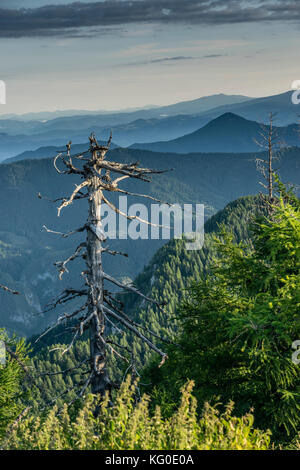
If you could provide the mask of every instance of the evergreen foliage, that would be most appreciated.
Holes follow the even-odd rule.
[[[298,433],[300,428],[300,382],[299,367],[292,362],[292,343],[300,338],[300,201],[290,193],[284,193],[272,208],[270,217],[262,219],[255,224],[251,242],[236,242],[231,234],[223,228],[219,236],[215,238],[215,248],[218,255],[211,264],[210,273],[193,283],[179,310],[179,316],[182,330],[178,339],[179,347],[169,347],[169,361],[160,371],[154,366],[150,368],[148,375],[156,386],[155,397],[162,397],[171,404],[178,395],[178,391],[187,378],[196,381],[195,394],[201,407],[205,401],[227,403],[231,398],[236,404],[236,410],[240,416],[254,406],[255,425],[265,429],[270,428],[277,439],[283,442]]]
[[[6,346],[12,352],[15,357],[13,357],[6,351],[4,363],[0,364],[0,439],[4,434],[8,425],[15,420],[24,408],[23,402],[25,398],[25,394],[22,385],[22,381],[24,377],[24,371],[21,364],[26,360],[27,353],[27,349],[23,340],[18,340],[15,338],[9,338],[4,329],[0,329],[0,342],[3,342]]]
[[[103,403],[98,417],[94,418],[95,397],[89,396],[83,403],[77,400],[76,393],[84,376],[85,368],[84,362],[88,356],[88,339],[84,337],[64,356],[58,349],[65,348],[66,336],[59,342],[61,331],[56,331],[32,353],[31,362],[35,383],[31,388],[31,398],[23,401],[32,406],[31,413],[16,426],[10,429],[2,445],[6,449],[177,449],[269,449],[271,440],[283,448],[299,449],[300,409],[300,386],[299,367],[292,362],[292,343],[300,338],[300,201],[279,184],[281,196],[269,212],[264,197],[246,197],[233,202],[207,222],[204,248],[195,252],[186,252],[184,240],[172,240],[158,251],[150,264],[135,281],[135,285],[148,295],[166,303],[164,312],[148,306],[131,294],[124,296],[123,302],[132,319],[141,323],[146,322],[149,330],[174,342],[167,347],[169,358],[162,368],[158,368],[159,359],[136,341],[134,352],[137,370],[141,370],[145,366],[141,388],[147,394],[139,398],[139,389],[132,385],[128,379],[114,397],[113,407],[107,407],[108,398]],[[126,375],[126,366],[121,367],[113,353],[110,357],[110,370],[114,379],[121,381]],[[131,336],[112,329],[109,334],[112,340],[120,333],[123,348],[132,342]],[[155,336],[154,341],[161,346],[161,341]],[[6,427],[13,418],[6,421]]]

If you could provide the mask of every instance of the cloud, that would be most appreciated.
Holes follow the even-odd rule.
[[[191,60],[195,59],[193,57],[185,56],[177,56],[173,57],[169,57],[161,58],[150,60],[144,63],[154,64],[157,63],[161,63],[176,62],[184,60]]]
[[[0,9],[0,37],[64,36],[80,34],[79,31],[83,28],[99,28],[98,33],[104,28],[140,23],[187,24],[211,25],[259,22],[281,22],[286,21],[295,22],[300,20],[300,6],[298,0],[249,0],[245,2],[238,0],[180,0],[103,0],[105,1],[87,3],[78,2],[56,5],[50,5],[37,8],[30,8],[12,9],[4,8]]]
[[[119,64],[118,67],[121,66],[136,66],[154,64],[167,64],[174,63],[182,61],[193,60],[195,59],[195,57],[185,56],[175,56],[173,57],[166,57],[154,59],[146,60],[141,61],[129,62],[125,64]]]
[[[227,55],[223,54],[211,54],[203,56],[203,58],[207,59],[211,59],[216,58],[224,57]]]
[[[136,66],[154,64],[170,64],[179,62],[184,61],[193,61],[197,59],[210,59],[222,57],[224,57],[227,55],[219,54],[211,54],[209,55],[201,56],[197,57],[187,56],[182,56],[166,57],[141,61],[129,62],[125,64],[121,64],[117,65],[117,67],[124,66]]]

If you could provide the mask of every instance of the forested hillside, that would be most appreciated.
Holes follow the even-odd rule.
[[[245,197],[231,203],[224,209],[208,220],[205,227],[206,234],[204,248],[198,251],[186,251],[185,240],[172,240],[157,251],[151,261],[141,274],[135,278],[134,283],[143,293],[164,303],[163,312],[156,308],[149,307],[134,294],[128,294],[120,297],[128,314],[136,321],[147,326],[155,334],[168,340],[174,340],[178,329],[177,309],[179,304],[187,294],[188,287],[206,273],[207,268],[215,255],[214,238],[222,225],[234,233],[237,241],[249,239],[251,223],[257,215],[265,212],[261,197]],[[62,325],[49,333],[36,343],[38,335],[31,339],[34,350],[33,362],[35,370],[42,374],[50,371],[57,374],[59,371],[71,369],[86,358],[88,353],[87,340],[80,341],[74,350],[63,356],[57,351],[51,354],[49,350],[53,348],[53,344],[67,344],[71,339],[71,335]],[[67,390],[80,382],[81,378],[77,369],[66,378],[56,375],[39,379],[37,388],[33,392],[34,402],[50,402],[63,391]],[[138,370],[142,370],[151,356],[149,349],[129,334],[119,336],[118,331],[114,330],[110,334],[119,338],[120,343],[125,347],[134,342],[135,361]],[[115,357],[111,357],[110,372],[119,380],[126,369]],[[153,341],[161,347],[165,347],[164,343],[154,336]],[[74,389],[66,396],[70,400],[74,397]],[[116,367],[116,360],[121,368],[121,373]],[[58,399],[58,404],[63,404],[62,399]]]
[[[281,187],[281,196],[272,207],[264,196],[245,197],[235,201],[207,221],[205,246],[200,251],[186,251],[184,240],[174,240],[158,250],[148,267],[135,279],[135,285],[158,300],[166,301],[163,310],[148,308],[134,295],[126,295],[124,305],[132,320],[152,331],[154,342],[167,352],[168,358],[163,366],[158,368],[159,358],[136,340],[130,368],[120,362],[114,353],[110,353],[109,372],[116,382],[124,380],[128,372],[142,374],[142,382],[139,388],[127,380],[115,397],[116,405],[109,412],[108,401],[103,401],[99,415],[93,419],[91,411],[95,405],[91,397],[82,403],[76,394],[82,386],[88,352],[88,339],[83,337],[66,355],[60,354],[71,338],[60,326],[38,342],[32,337],[33,349],[30,362],[30,377],[25,378],[31,395],[21,399],[30,407],[29,416],[22,419],[21,424],[13,428],[4,441],[5,448],[63,449],[72,448],[108,449],[155,448],[159,422],[160,448],[174,449],[269,449],[271,441],[278,448],[299,449],[299,379],[298,366],[292,362],[292,342],[299,336],[299,199]],[[118,342],[125,350],[134,338],[122,332],[116,323],[112,330],[108,325],[107,340]],[[131,398],[144,393],[150,394],[151,401],[145,396],[131,402]],[[116,433],[116,422],[122,422],[123,428]],[[194,412],[203,410],[199,421]],[[34,415],[41,415],[35,423]]]
[[[1,166],[0,185],[0,232],[1,248],[0,252],[1,282],[14,286],[24,294],[18,297],[2,297],[1,322],[5,327],[22,334],[29,335],[47,325],[51,317],[46,318],[39,314],[47,303],[60,291],[68,285],[75,285],[81,266],[76,267],[62,282],[59,281],[53,263],[71,253],[78,240],[77,236],[72,242],[41,231],[43,224],[53,230],[65,232],[77,227],[85,218],[85,201],[81,202],[76,208],[70,206],[59,219],[56,208],[48,199],[54,200],[71,192],[75,181],[72,177],[68,178],[55,172],[52,160],[24,161]],[[149,190],[149,194],[162,200],[173,203],[205,203],[206,218],[240,196],[257,193],[260,189],[261,175],[257,172],[255,160],[256,154],[193,154],[189,155],[161,154],[144,151],[116,149],[111,151],[110,156],[118,161],[140,161],[142,165],[174,170],[156,177],[147,189],[144,183],[128,184],[128,189],[135,192]],[[133,279],[151,259],[157,249],[163,244],[163,240],[138,240],[133,244],[125,240],[113,240],[109,243],[112,248],[129,253],[129,258],[120,261],[110,260],[109,272],[116,277],[126,276]],[[296,182],[300,179],[300,163],[299,150],[294,148],[284,151],[277,165],[283,182]],[[47,199],[38,198],[39,193]]]
[[[188,377],[196,382],[196,396],[200,404],[208,401],[213,404],[226,403],[231,398],[235,403],[237,412],[241,414],[253,406],[256,425],[263,429],[271,429],[275,441],[285,444],[299,437],[299,412],[300,408],[299,391],[299,352],[293,353],[293,345],[297,344],[300,333],[299,324],[300,274],[300,221],[299,217],[300,207],[299,199],[292,194],[283,191],[280,198],[268,209],[268,216],[256,220],[250,242],[237,244],[232,235],[223,229],[215,243],[216,257],[210,267],[210,272],[190,286],[187,296],[178,308],[178,321],[181,326],[176,345],[168,347],[169,359],[165,367],[158,370],[154,362],[145,377],[156,385],[155,392],[156,397],[163,397],[169,404],[175,402],[181,386]]]

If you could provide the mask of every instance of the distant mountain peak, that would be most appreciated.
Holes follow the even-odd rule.
[[[242,153],[262,151],[256,141],[260,140],[261,124],[255,121],[247,119],[235,113],[229,111],[218,116],[202,127],[195,131],[173,140],[157,142],[145,144],[136,144],[131,147],[159,152],[190,153],[208,152],[211,153]],[[287,127],[278,127],[276,128],[282,141],[287,146],[300,146],[300,142],[297,133],[294,131],[299,127],[295,124]]]
[[[210,124],[214,122],[227,121],[234,121],[245,122],[245,121],[249,122],[253,122],[255,121],[250,121],[237,114],[231,112],[227,112],[225,113],[224,113],[218,117],[209,122],[208,124]]]

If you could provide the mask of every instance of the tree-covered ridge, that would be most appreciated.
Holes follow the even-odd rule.
[[[285,442],[298,435],[300,428],[300,381],[299,366],[292,361],[292,343],[300,339],[300,201],[290,194],[284,193],[272,208],[269,216],[256,224],[250,243],[241,242],[237,244],[226,230],[215,241],[215,248],[218,254],[208,275],[193,283],[179,310],[179,319],[182,329],[176,339],[179,346],[169,348],[169,359],[164,368],[159,370],[153,365],[149,370],[147,376],[156,386],[155,394],[171,404],[178,395],[178,390],[186,378],[194,380],[196,384],[195,394],[200,405],[206,401],[226,403],[229,397],[235,402],[238,415],[253,407],[256,425],[264,429],[271,428],[275,440]]]
[[[198,251],[186,251],[185,240],[172,240],[164,246],[160,248],[142,274],[137,277],[134,283],[142,292],[164,303],[163,311],[157,308],[153,308],[132,294],[127,294],[119,297],[124,303],[125,310],[132,319],[138,323],[145,324],[147,328],[160,337],[173,340],[178,329],[178,317],[176,312],[178,305],[188,293],[188,288],[192,282],[200,280],[215,255],[214,242],[214,235],[219,230],[219,226],[223,224],[230,230],[235,230],[237,239],[249,239],[249,226],[257,213],[262,213],[261,197],[245,197],[231,203],[223,210],[206,222],[205,230],[206,234],[204,247]],[[42,338],[39,342],[35,343],[37,337],[32,338],[32,344],[36,353],[32,359],[37,375],[51,373],[49,377],[42,376],[37,379],[38,387],[33,390],[34,401],[40,403],[44,402],[49,403],[57,396],[60,406],[65,399],[70,401],[75,397],[74,386],[80,383],[79,370],[72,370],[67,379],[57,372],[71,369],[86,359],[88,347],[85,340],[78,342],[74,349],[62,356],[60,351],[48,352],[55,348],[64,349],[71,340],[71,334],[62,325]],[[138,339],[134,340],[130,334],[124,334],[114,329],[111,334],[113,341],[118,334],[120,343],[124,348],[133,343],[135,363],[138,371],[141,371],[151,356],[149,351]],[[127,367],[116,357],[112,355],[110,359],[110,371],[117,380],[121,380]],[[152,341],[161,347],[165,347],[164,343],[153,335]],[[64,396],[59,397],[64,390],[68,391]],[[43,345],[48,347],[40,352]],[[160,363],[157,356],[156,366]],[[64,348],[61,343],[65,344]]]
[[[163,311],[146,305],[134,296],[128,296],[123,300],[128,311],[132,312],[136,319],[146,317],[149,328],[164,335],[172,337],[177,328],[176,310],[178,305],[187,294],[187,290],[191,283],[198,280],[207,272],[216,253],[214,241],[215,234],[219,231],[221,226],[234,233],[237,241],[248,240],[251,235],[251,225],[257,216],[265,212],[263,200],[260,196],[254,197],[248,196],[235,201],[207,221],[205,225],[205,239],[203,248],[196,251],[186,251],[186,240],[172,240],[156,252],[151,262],[135,280],[135,285],[140,289],[165,304]]]
[[[24,292],[24,296],[16,298],[6,297],[3,301],[0,317],[1,323],[11,331],[28,336],[44,328],[53,319],[48,316],[38,315],[55,295],[69,285],[75,285],[76,279],[80,277],[80,266],[74,265],[74,269],[61,283],[58,279],[53,262],[70,256],[78,241],[75,237],[72,245],[67,241],[40,230],[44,226],[62,232],[71,230],[84,220],[84,214],[86,209],[84,201],[75,208],[69,207],[62,218],[57,218],[57,208],[49,201],[73,191],[75,180],[55,173],[51,159],[37,161],[23,161],[11,164],[1,165],[0,182],[0,238],[1,242],[0,273],[0,282],[15,285],[19,291]],[[244,195],[256,194],[261,189],[259,182],[261,178],[257,171],[255,160],[258,154],[208,154],[198,153],[186,155],[167,154],[129,149],[116,149],[111,152],[111,158],[121,162],[140,161],[142,166],[174,170],[169,173],[155,178],[151,185],[126,183],[126,189],[133,192],[148,192],[152,196],[170,203],[204,203],[207,218],[230,202]],[[129,257],[121,262],[116,259],[110,260],[109,272],[116,277],[129,276],[132,280],[148,264],[155,253],[165,241],[159,240],[137,240],[133,243],[129,240],[112,240],[110,244],[112,248],[129,254]],[[283,151],[278,165],[282,181],[298,183],[300,167],[299,148],[291,148]],[[132,198],[132,203],[136,203],[138,199]],[[39,192],[45,199],[38,198]],[[6,311],[14,312],[7,316]]]
[[[168,336],[175,344],[164,345],[169,356],[163,367],[158,368],[159,360],[135,342],[136,367],[143,375],[137,397],[145,390],[151,397],[151,403],[144,397],[133,406],[127,384],[125,395],[114,395],[114,406],[106,411],[102,408],[101,420],[92,418],[90,401],[82,404],[77,400],[67,413],[65,403],[74,402],[84,369],[84,363],[80,371],[74,367],[87,359],[88,343],[84,337],[71,352],[63,356],[58,350],[50,353],[49,348],[39,350],[31,359],[32,373],[37,379],[34,386],[30,384],[32,395],[25,403],[32,406],[29,415],[9,433],[5,444],[6,448],[117,448],[128,449],[151,448],[155,439],[162,448],[232,449],[269,448],[268,428],[272,433],[272,442],[285,448],[299,448],[299,367],[292,362],[292,342],[300,337],[299,317],[300,309],[300,204],[298,199],[281,188],[282,195],[271,209],[261,196],[243,198],[229,205],[206,223],[206,240],[203,249],[198,252],[186,252],[183,240],[174,240],[157,252],[151,263],[135,281],[139,288],[158,297],[169,295],[163,312],[148,309],[133,296],[124,302],[132,319],[137,323],[142,315],[147,321],[147,327],[159,336]],[[124,379],[128,370],[116,363],[116,357],[111,355],[110,371],[115,379]],[[195,382],[193,394],[197,401],[184,391],[183,398],[184,407],[177,412],[181,389],[189,379]],[[52,349],[64,348],[61,330],[54,332]],[[60,413],[57,417],[57,409],[47,412],[56,397]],[[123,334],[121,341],[124,348],[132,337]],[[105,423],[112,426],[111,431],[105,432]],[[111,338],[122,332],[111,330]],[[201,418],[196,418],[196,409],[198,414],[205,410]],[[157,344],[162,344],[158,337],[153,337]],[[157,428],[157,412],[161,418]],[[181,435],[183,441],[175,440]],[[192,441],[186,438],[193,435]]]

